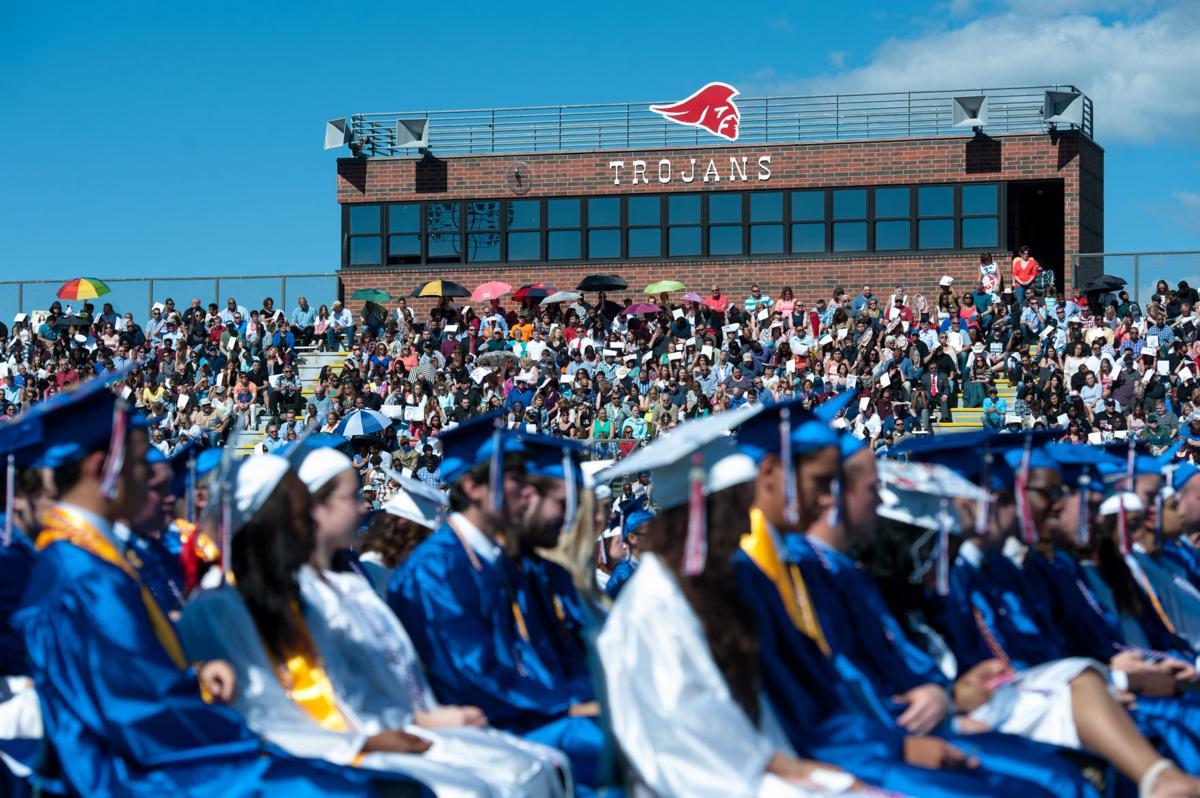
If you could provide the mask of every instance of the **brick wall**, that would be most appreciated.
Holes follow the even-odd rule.
[[[909,139],[809,144],[507,155],[338,161],[337,201],[343,203],[512,197],[504,182],[507,170],[518,161],[528,165],[533,184],[527,196],[594,196],[667,192],[807,188],[960,182],[992,182],[1057,179],[1064,184],[1064,261],[1069,263],[1069,253],[1084,249],[1098,250],[1103,244],[1103,150],[1075,133],[1002,136],[988,139],[958,138]],[[344,296],[369,285],[401,295],[434,276],[454,279],[470,288],[492,278],[515,284],[542,280],[563,289],[572,288],[584,274],[610,272],[623,275],[635,291],[655,279],[677,279],[701,293],[716,281],[731,295],[740,295],[755,281],[771,294],[787,284],[809,302],[840,284],[854,290],[869,282],[881,292],[899,282],[932,296],[942,274],[954,275],[960,284],[977,280],[977,254],[878,255],[844,257],[759,259],[618,263],[552,264],[536,268],[498,264],[429,266],[417,268],[342,271]],[[730,180],[730,158],[746,158],[746,180]],[[646,183],[631,184],[634,159],[646,162]],[[758,180],[758,157],[770,154],[770,181]],[[710,158],[718,167],[720,181],[702,182],[701,176]],[[671,162],[671,183],[659,182],[658,164],[664,158]],[[679,180],[693,158],[697,161],[695,182]],[[610,161],[625,161],[616,185]]]

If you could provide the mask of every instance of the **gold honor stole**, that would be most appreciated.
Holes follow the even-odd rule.
[[[326,729],[339,732],[350,732],[350,724],[338,705],[336,693],[316,651],[315,645],[298,605],[294,604],[292,608],[295,623],[303,636],[303,644],[300,651],[291,655],[282,663],[277,664],[278,677],[289,698],[320,726]]]
[[[815,612],[808,590],[798,567],[794,564],[785,564],[779,554],[765,516],[759,508],[755,507],[750,510],[750,531],[741,538],[740,547],[753,562],[775,585],[789,616],[796,628],[816,643],[828,658],[832,653]]]
[[[43,528],[36,541],[37,548],[42,551],[56,541],[66,541],[117,567],[137,583],[153,632],[170,659],[182,670],[189,667],[174,628],[134,568],[102,533],[76,514],[60,507],[54,507],[42,516]],[[206,701],[210,699],[205,691],[204,696]]]

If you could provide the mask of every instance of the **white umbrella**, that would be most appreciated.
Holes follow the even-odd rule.
[[[369,409],[360,409],[349,413],[338,425],[335,430],[337,434],[347,438],[369,435],[385,429],[391,425],[392,420],[382,413]]]
[[[541,303],[542,305],[572,302],[579,301],[582,297],[582,293],[575,291],[561,290],[549,295]]]

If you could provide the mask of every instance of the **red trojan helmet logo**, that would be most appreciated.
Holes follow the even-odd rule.
[[[732,98],[740,93],[733,86],[720,82],[714,82],[706,85],[689,97],[674,104],[649,106],[651,111],[679,124],[703,128],[715,135],[734,141],[738,139],[740,113]]]

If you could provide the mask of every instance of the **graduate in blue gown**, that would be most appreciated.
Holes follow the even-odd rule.
[[[217,698],[234,690],[228,667],[204,662],[197,671],[187,666],[170,622],[120,553],[112,530],[115,519],[132,514],[143,499],[148,442],[144,430],[132,429],[114,410],[115,398],[103,382],[94,381],[37,406],[21,422],[36,441],[26,450],[37,463],[53,469],[59,502],[46,514],[37,542],[40,551],[22,603],[13,616],[13,625],[23,636],[44,715],[46,735],[53,746],[64,778],[74,793],[87,796],[238,795],[365,795],[369,788],[359,774],[289,757],[262,745],[234,712],[203,698],[202,687]]]
[[[936,737],[910,735],[898,727],[867,677],[850,660],[834,651],[816,613],[813,594],[797,568],[784,562],[785,544],[779,529],[806,529],[823,513],[838,505],[840,461],[836,435],[822,422],[804,416],[796,404],[777,405],[740,426],[739,445],[760,463],[754,511],[735,564],[740,594],[756,618],[766,689],[772,706],[798,753],[838,764],[863,779],[897,791],[920,795],[1038,794],[1088,795],[1091,789],[1070,767],[1036,745],[1017,739],[965,748]]]
[[[654,517],[652,512],[644,507],[642,500],[638,499],[635,506],[627,507],[621,512],[621,536],[626,555],[614,568],[604,588],[606,595],[615,600],[624,585],[636,572],[638,565],[637,553],[640,547],[640,540],[646,526]]]
[[[553,663],[545,662],[517,596],[520,580],[517,566],[503,549],[504,534],[518,529],[537,491],[526,479],[522,441],[496,424],[496,413],[443,432],[442,479],[450,484],[450,515],[444,524],[418,546],[396,570],[389,584],[388,601],[410,634],[439,702],[480,707],[494,726],[562,750],[569,756],[576,783],[585,789],[596,782],[603,735],[595,717],[598,712],[590,681],[560,678]]]

